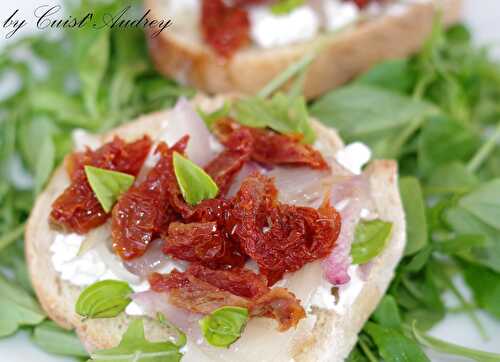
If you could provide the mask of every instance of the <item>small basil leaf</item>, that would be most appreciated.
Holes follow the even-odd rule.
[[[314,142],[316,137],[315,133],[310,124],[309,117],[305,100],[301,97],[288,97],[282,93],[277,93],[270,99],[266,99],[259,97],[253,97],[242,99],[235,104],[235,118],[239,123],[249,127],[260,128],[268,127],[282,134],[290,134],[294,135],[301,134],[303,137],[303,142],[310,144]]]
[[[123,312],[131,301],[130,295],[134,292],[126,282],[114,280],[105,280],[93,284],[85,289],[80,295],[75,307],[75,312],[86,318],[112,318]]]
[[[304,4],[304,0],[280,0],[271,6],[271,12],[276,15],[282,15],[290,13],[292,11],[298,7]]]
[[[211,314],[206,316],[199,321],[200,328],[206,341],[211,345],[217,347],[228,347],[238,339],[240,338],[243,329],[248,321],[249,315],[247,308],[235,307],[223,307],[216,310]]]
[[[155,361],[168,362],[179,362],[183,356],[176,345],[170,342],[149,342],[145,337],[143,321],[139,318],[131,322],[120,343],[117,347],[111,349],[95,351],[91,356],[91,361],[98,362],[120,361],[127,362],[151,362]]]
[[[500,195],[500,179],[496,179],[483,184],[471,193],[460,200],[460,205],[485,223],[499,230],[500,230],[500,200],[497,195]]]
[[[173,156],[173,162],[175,174],[182,194],[186,202],[191,205],[195,205],[206,199],[211,199],[216,197],[219,191],[217,186],[211,177],[202,169],[190,160],[175,152]]]
[[[49,353],[63,356],[80,357],[87,358],[88,354],[78,338],[73,331],[64,330],[51,321],[45,321],[34,329],[33,338],[34,343],[45,351]]]
[[[203,120],[208,128],[211,129],[213,124],[217,121],[229,115],[229,114],[231,110],[231,105],[229,102],[225,102],[223,106],[220,108],[210,113],[206,113],[201,109],[197,110],[199,115]]]
[[[385,247],[391,235],[393,225],[392,223],[379,220],[374,220],[372,221],[361,221],[357,226],[355,232],[355,239],[352,248],[351,253],[353,260],[353,264],[363,264],[368,262],[380,254]]]
[[[129,189],[134,182],[135,178],[131,175],[119,172],[102,169],[90,166],[85,166],[85,172],[90,185],[105,212],[109,213],[119,197]]]

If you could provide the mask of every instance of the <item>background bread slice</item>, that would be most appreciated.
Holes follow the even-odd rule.
[[[332,311],[317,309],[313,311],[318,317],[312,333],[294,345],[289,356],[283,356],[284,362],[293,358],[297,361],[343,361],[356,342],[357,334],[376,306],[392,278],[394,270],[402,255],[405,243],[405,221],[397,184],[397,164],[393,161],[373,161],[366,171],[370,176],[370,182],[377,211],[381,218],[394,222],[394,230],[391,241],[386,249],[375,261],[368,280],[352,307],[342,316]],[[118,344],[131,318],[124,314],[112,319],[90,320],[83,322],[74,311],[74,305],[82,289],[61,280],[52,265],[50,247],[55,235],[56,231],[49,227],[48,220],[51,202],[67,187],[68,181],[64,168],[60,167],[54,174],[46,189],[37,199],[26,229],[26,256],[32,281],[39,300],[48,315],[64,328],[75,329],[85,345],[89,350],[109,348]],[[168,120],[169,111],[164,111],[142,117],[134,122],[125,125],[102,137],[104,141],[116,134],[126,139],[132,140],[145,134],[155,135],[159,133],[161,121]],[[333,154],[343,146],[342,142],[335,131],[313,122],[325,153]],[[172,332],[150,320],[145,321],[147,337],[152,340],[166,339]],[[198,106],[208,111],[216,109],[224,103],[224,97],[211,98],[197,97],[193,102]],[[204,361],[198,355],[192,361]]]
[[[152,58],[158,70],[184,84],[190,84],[198,89],[211,94],[235,91],[254,95],[273,78],[321,42],[325,42],[324,47],[310,67],[306,77],[304,92],[307,98],[314,98],[348,81],[383,60],[406,57],[419,49],[431,31],[436,9],[442,9],[444,23],[448,25],[460,19],[461,0],[432,0],[427,3],[422,1],[412,4],[407,13],[397,16],[387,16],[361,24],[352,29],[335,34],[323,35],[311,42],[269,49],[263,49],[252,47],[241,50],[231,59],[225,60],[218,56],[200,39],[199,32],[195,27],[198,22],[192,20],[190,25],[180,24],[184,19],[172,19],[174,25],[156,37],[147,37]],[[165,1],[145,0],[145,7],[151,9],[153,14],[158,17],[169,17],[164,8]]]

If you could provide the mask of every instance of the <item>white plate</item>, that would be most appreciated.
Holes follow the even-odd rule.
[[[432,330],[431,334],[437,337],[442,338],[451,342],[470,347],[500,353],[500,323],[490,318],[484,313],[478,313],[480,319],[483,323],[490,337],[489,341],[482,338],[465,315],[449,315],[445,320]],[[500,35],[498,22],[500,21],[500,0],[465,0],[465,18],[474,30],[475,40],[483,44],[496,44],[496,54],[500,57]],[[2,361],[43,362],[58,362],[75,361],[71,359],[59,358],[48,355],[38,349],[30,342],[27,332],[21,332],[12,338],[0,340],[0,355]],[[20,14],[24,14],[28,19],[32,18],[33,9],[45,3],[41,3],[37,0],[2,0],[0,7],[0,20],[2,21],[16,9],[20,8]],[[434,362],[460,362],[456,357],[441,356],[433,353],[429,355]],[[5,29],[0,28],[0,48],[5,42]],[[33,21],[29,21],[32,25],[23,30],[24,34],[34,31]],[[453,302],[451,295],[448,299]],[[57,4],[53,0],[50,4]]]

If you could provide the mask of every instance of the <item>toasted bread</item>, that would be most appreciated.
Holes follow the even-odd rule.
[[[393,161],[373,161],[365,171],[369,178],[376,211],[380,218],[393,222],[394,226],[390,242],[381,255],[374,259],[370,274],[361,291],[353,303],[343,315],[333,311],[314,308],[312,312],[317,318],[310,332],[293,341],[293,345],[286,347],[287,354],[271,360],[289,362],[292,358],[296,361],[341,361],[346,358],[356,342],[358,333],[375,308],[388,287],[405,246],[405,219],[398,189],[398,181],[397,164]],[[60,167],[56,170],[44,192],[38,197],[28,223],[25,238],[26,257],[34,288],[43,308],[52,319],[62,327],[75,330],[88,350],[112,348],[117,345],[132,318],[123,313],[116,318],[83,320],[75,312],[74,307],[82,289],[60,279],[52,264],[50,246],[58,232],[49,226],[49,216],[52,202],[67,186],[69,181],[64,168]],[[153,137],[159,133],[162,122],[169,120],[169,110],[141,117],[102,136],[103,141],[108,140],[115,134],[127,140],[132,140],[148,133]],[[344,146],[335,131],[313,121],[324,150],[332,155]],[[146,337],[152,340],[166,340],[172,332],[149,318],[145,318]],[[216,98],[197,97],[193,103],[206,111],[214,110],[221,106],[226,98],[221,96]],[[182,361],[215,361],[204,354],[195,354],[191,349]],[[238,361],[252,361],[243,355]],[[267,361],[265,350],[260,361]]]
[[[254,94],[264,87],[267,83],[314,48],[321,44],[319,53],[309,68],[305,79],[304,94],[310,100],[350,80],[355,76],[369,69],[374,65],[387,59],[402,58],[418,51],[432,30],[434,17],[438,11],[442,11],[444,24],[449,25],[460,19],[461,5],[462,0],[435,0],[428,2],[413,2],[405,13],[371,20],[335,34],[323,34],[317,37],[313,41],[268,49],[263,49],[252,46],[238,51],[232,58],[226,59],[219,57],[201,38],[195,24],[179,24],[173,19],[173,26],[155,37],[147,36],[151,56],[158,70],[165,75],[210,94],[236,92]],[[170,14],[161,14],[165,1],[146,0],[145,5],[156,17],[164,17]]]

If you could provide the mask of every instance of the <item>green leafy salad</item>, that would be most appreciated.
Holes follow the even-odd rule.
[[[262,112],[258,120],[262,125],[279,131],[298,130],[311,142],[315,136],[301,121],[308,112],[327,125],[337,129],[346,142],[361,141],[370,146],[376,158],[393,158],[399,161],[401,193],[407,218],[407,245],[404,257],[388,292],[363,330],[349,361],[386,361],[409,362],[430,361],[425,352],[430,349],[479,361],[500,361],[500,355],[469,349],[431,337],[426,333],[449,313],[465,313],[471,322],[463,328],[475,328],[488,339],[477,313],[481,309],[500,321],[500,129],[500,64],[490,59],[487,49],[478,49],[471,44],[470,32],[459,24],[444,32],[437,20],[434,30],[421,52],[409,59],[387,61],[375,67],[349,84],[331,92],[309,104],[277,95],[267,102],[255,97],[239,103],[237,111],[242,122],[255,124],[255,108]],[[88,355],[73,332],[65,331],[48,319],[36,300],[27,272],[23,249],[24,226],[34,201],[63,157],[72,150],[72,131],[79,128],[94,132],[103,132],[144,113],[173,106],[179,96],[192,96],[194,91],[162,77],[154,69],[149,59],[143,32],[139,30],[109,29],[80,29],[21,40],[5,48],[0,55],[0,82],[11,85],[0,95],[0,337],[7,338],[22,330],[30,332],[34,343],[49,353],[73,357],[85,361],[180,361],[187,337],[160,314],[157,321],[178,332],[177,341],[151,342],[145,338],[142,320],[132,322],[118,347]],[[104,281],[85,289],[75,309],[84,318],[117,315],[129,304],[130,287],[122,282]],[[215,345],[226,346],[236,339],[248,318],[246,309],[227,306],[200,320],[200,327]],[[376,220],[358,224],[352,257],[356,264],[364,263],[383,249],[392,230],[392,224]],[[117,195],[134,183],[132,178],[89,167],[86,171],[93,188],[101,191],[103,205],[113,205]],[[176,155],[174,162],[179,184],[195,178],[210,186],[206,194],[183,194],[192,204],[217,193],[217,186],[182,156]],[[121,2],[84,1],[81,8],[67,8],[73,14],[90,7],[96,12],[116,11]],[[463,279],[473,295],[468,300],[457,285]],[[455,305],[445,304],[443,295],[454,294]],[[284,111],[296,124],[282,123]],[[307,66],[313,58],[305,58],[298,68]],[[206,123],[220,115],[204,116]],[[93,303],[98,295],[102,304]],[[270,96],[265,88],[260,95]]]

